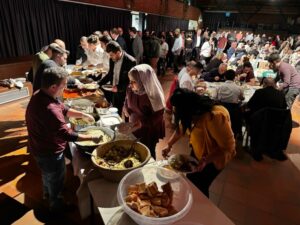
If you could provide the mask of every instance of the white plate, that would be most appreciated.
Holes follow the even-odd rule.
[[[16,82],[21,81],[19,82],[25,83],[26,82],[26,78],[21,77],[19,78],[15,78],[15,79]]]
[[[107,84],[105,85],[100,86],[105,90],[108,91],[112,91],[113,87],[113,85]]]
[[[83,89],[90,90],[97,90],[99,87],[100,86],[96,83],[89,83],[87,84],[83,84],[82,87]]]
[[[157,170],[157,174],[158,178],[164,182],[164,181],[168,182],[166,181],[174,181],[178,179],[179,179],[180,175],[178,172],[177,174],[175,170],[173,170],[163,167],[161,167],[161,168]]]

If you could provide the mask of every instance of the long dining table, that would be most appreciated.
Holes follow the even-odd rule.
[[[241,87],[244,93],[244,95],[245,99],[242,102],[242,104],[246,104],[250,99],[253,95],[256,90],[261,88],[261,86],[252,86],[247,84],[243,84]],[[217,89],[221,86],[223,82],[204,82],[206,83],[207,91],[210,96],[212,99],[216,99],[217,95]]]

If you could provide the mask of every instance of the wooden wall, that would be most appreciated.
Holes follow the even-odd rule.
[[[23,56],[21,57],[11,58],[3,60],[0,60],[0,80],[4,79],[11,78],[25,77],[25,73],[29,71],[31,67],[32,63],[32,56]]]
[[[184,5],[184,4],[175,0],[112,0],[70,0],[73,2],[77,2],[97,5],[117,8],[124,9],[132,11],[137,11],[141,12],[154,14],[167,16],[185,19],[193,20],[197,21],[201,13],[199,9],[195,7],[191,6]]]

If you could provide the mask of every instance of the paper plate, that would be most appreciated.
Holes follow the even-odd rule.
[[[102,88],[103,89],[107,91],[112,91],[113,87],[113,85],[105,84],[107,85],[103,85],[101,86]]]

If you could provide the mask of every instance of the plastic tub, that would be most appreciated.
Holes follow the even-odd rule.
[[[137,224],[144,225],[163,225],[172,224],[181,219],[188,213],[191,208],[193,199],[191,189],[184,177],[180,175],[175,172],[161,167],[146,166],[130,172],[122,179],[118,187],[118,191],[117,195],[119,204],[123,207],[123,209]],[[124,199],[127,194],[128,187],[137,183],[145,182],[147,184],[154,181],[157,185],[161,191],[160,186],[166,183],[170,182],[173,192],[173,198],[172,205],[178,212],[172,216],[157,218],[144,216],[134,211],[128,207]]]
[[[111,114],[115,114],[118,113],[118,108],[114,107],[109,108],[108,110]]]

